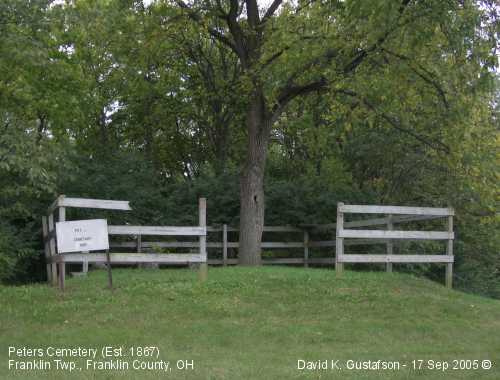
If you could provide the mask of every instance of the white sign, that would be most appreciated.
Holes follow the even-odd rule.
[[[58,253],[77,252],[88,251],[105,250],[109,250],[109,242],[108,235],[107,220],[103,219],[95,219],[93,220],[86,220],[62,222],[57,222],[56,225],[57,247]]]

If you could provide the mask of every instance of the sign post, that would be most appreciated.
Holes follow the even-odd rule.
[[[108,279],[108,285],[111,290],[113,289],[112,278],[111,266],[110,259],[109,249],[107,249],[106,252],[107,265]]]

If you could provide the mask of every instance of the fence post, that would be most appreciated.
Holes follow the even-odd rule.
[[[82,273],[87,274],[88,272],[89,264],[88,259],[84,259],[83,263],[82,264]],[[81,252],[84,253],[89,253],[88,251],[86,252]]]
[[[387,255],[392,255],[393,253],[393,240],[391,239],[390,238],[386,244],[386,251]],[[389,230],[393,230],[393,217],[391,213],[388,217],[387,229]],[[388,272],[392,272],[393,268],[392,262],[387,262],[386,265],[386,271]]]
[[[336,236],[336,242],[335,265],[337,277],[341,275],[343,271],[343,266],[342,259],[344,247],[343,238],[339,237],[340,230],[343,230],[343,213],[340,208],[345,204],[339,201],[338,205],[337,210]]]
[[[142,236],[143,235],[139,234],[137,236],[137,253],[141,253],[142,251]],[[146,266],[146,264],[140,263],[138,263],[137,267],[140,269],[144,269]]]
[[[309,232],[306,230],[304,230],[304,267],[306,267],[306,269],[309,265]]]
[[[199,237],[199,244],[200,254],[203,260],[200,264],[199,271],[199,280],[203,282],[206,281],[208,273],[207,262],[206,239],[206,235],[204,235]],[[206,227],[206,198],[199,198],[199,227]]]
[[[42,228],[44,244],[44,250],[46,262],[47,279],[48,283],[51,283],[51,264],[49,263],[50,253],[50,248],[48,238],[48,225],[47,218],[46,216],[42,216]]]
[[[57,265],[55,261],[56,255],[56,250],[54,232],[55,228],[54,221],[54,215],[52,212],[48,217],[49,244],[50,253],[52,261],[51,262],[51,281],[52,285],[56,286],[58,282],[57,271]]]
[[[453,263],[447,263],[446,266],[446,287],[451,288],[452,288],[453,276]],[[447,246],[446,251],[447,255],[453,255],[453,239],[448,239],[447,242]],[[453,232],[453,216],[449,214],[448,219],[448,232],[451,233]]]
[[[227,224],[223,224],[222,232],[223,234],[223,266],[227,266]]]
[[[61,291],[64,291],[65,285],[65,263],[66,262],[62,261],[58,264],[59,266],[59,286]],[[66,220],[66,216],[65,207],[59,207],[59,222],[63,222]]]

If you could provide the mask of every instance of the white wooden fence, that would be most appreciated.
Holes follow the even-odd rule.
[[[120,226],[108,225],[108,235],[134,235],[139,237],[139,249],[135,254],[115,252],[109,253],[109,261],[113,264],[150,263],[185,264],[195,263],[200,264],[200,276],[202,280],[206,278],[206,263],[207,259],[206,244],[206,198],[199,198],[199,226],[192,227],[176,226]],[[48,210],[48,215],[42,217],[42,222],[48,281],[55,285],[59,283],[60,288],[64,289],[65,281],[66,263],[83,263],[83,272],[87,271],[89,263],[107,263],[107,253],[84,252],[76,253],[58,253],[56,245],[56,233],[54,219],[57,214],[59,222],[66,221],[66,207],[117,210],[131,210],[128,201],[121,201],[75,198],[71,198],[60,195]],[[142,235],[167,236],[193,236],[198,238],[198,252],[189,254],[142,253],[140,247],[140,239]]]
[[[282,226],[264,226],[264,233],[288,234],[287,241],[262,241],[261,246],[263,250],[286,249],[301,249],[303,253],[300,257],[263,257],[263,264],[321,265],[335,265],[337,273],[342,274],[344,263],[385,263],[388,271],[392,271],[392,263],[446,263],[446,286],[452,287],[453,259],[453,209],[443,208],[345,205],[339,202],[337,212],[337,223],[318,225]],[[110,248],[119,250],[110,254],[110,262],[114,264],[156,263],[161,264],[200,264],[200,276],[206,278],[206,263],[214,265],[229,265],[238,263],[237,257],[228,257],[228,252],[239,248],[238,238],[231,242],[229,234],[237,235],[238,229],[227,225],[206,226],[206,200],[202,197],[199,201],[199,225],[191,227],[153,226],[108,226],[108,233],[112,236],[127,236],[132,240],[122,241],[110,240]],[[60,221],[66,221],[66,207],[107,209],[116,210],[131,210],[128,202],[77,198],[70,198],[61,195],[48,210],[48,216],[42,217],[46,260],[47,264],[47,279],[64,289],[65,263],[83,263],[84,273],[88,268],[88,263],[103,263],[107,261],[106,253],[77,253],[57,254],[54,221],[57,214]],[[394,240],[443,240],[447,242],[445,255],[393,255]],[[414,231],[394,230],[394,225],[409,222],[429,220],[437,218],[447,218],[447,231]],[[350,245],[386,244],[386,254],[344,254],[344,247]],[[198,241],[143,241],[143,236],[189,236],[196,237]],[[344,221],[345,214],[384,214],[388,216],[362,220]],[[165,253],[157,252],[166,249],[189,249],[191,253]],[[222,257],[207,259],[207,249],[220,251]],[[326,249],[326,255],[311,257],[311,249]],[[318,235],[327,236],[327,240],[312,240],[312,236]],[[362,227],[379,227],[384,225],[387,230],[373,229],[358,229]],[[290,235],[296,237],[295,241],[290,241]],[[213,237],[207,241],[208,233]]]
[[[452,287],[453,264],[454,260],[453,251],[453,242],[454,238],[453,225],[454,209],[448,208],[407,207],[387,206],[346,205],[339,202],[337,212],[336,239],[336,270],[338,274],[342,273],[344,263],[386,263],[388,271],[392,271],[392,263],[446,263],[446,287]],[[393,240],[401,240],[446,240],[446,254],[438,255],[393,255]],[[387,251],[386,255],[356,254],[344,254],[345,239],[385,239],[387,246]],[[429,220],[437,218],[447,218],[447,231],[418,231],[394,230],[394,224],[403,222]],[[362,221],[348,222],[344,221],[345,214],[384,214],[388,217]],[[372,226],[386,225],[388,230],[362,230],[353,228],[366,226],[368,221]]]
[[[326,225],[310,225],[298,227],[290,226],[264,226],[264,233],[273,233],[276,237],[283,234],[294,235],[295,241],[277,241],[263,241],[260,246],[264,251],[282,249],[288,250],[293,249],[301,249],[304,254],[300,257],[288,257],[276,258],[264,257],[262,261],[265,264],[289,264],[309,266],[309,264],[332,265],[335,263],[333,251],[331,249],[327,257],[310,257],[309,253],[311,248],[335,248],[335,242],[333,238],[334,224]],[[238,263],[237,257],[229,257],[228,252],[239,248],[239,243],[237,238],[231,242],[230,238],[230,234],[236,235],[239,229],[225,224],[218,226],[206,226],[208,240],[205,247],[209,250],[220,252],[219,258],[208,258],[207,262],[211,265],[233,265]],[[157,249],[198,249],[199,243],[195,241],[144,241],[140,235],[137,235],[134,241],[110,241],[110,247],[116,249],[142,250],[153,251]],[[315,232],[325,232],[332,236],[331,240],[311,241],[309,235]]]

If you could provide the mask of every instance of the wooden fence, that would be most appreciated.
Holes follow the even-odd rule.
[[[56,245],[56,232],[54,220],[57,213],[59,222],[66,221],[66,207],[117,210],[131,210],[128,201],[118,201],[76,198],[69,198],[61,195],[48,210],[48,215],[42,217],[42,222],[48,281],[55,285],[58,281],[60,289],[64,289],[65,280],[66,264],[79,263],[83,264],[83,272],[87,271],[89,263],[104,263],[108,261],[113,264],[148,263],[187,264],[195,263],[200,265],[200,276],[202,280],[206,278],[206,263],[207,259],[206,244],[206,198],[199,198],[199,226],[192,227],[188,226],[120,226],[108,225],[108,235],[131,235],[138,236],[138,250],[135,254],[118,252],[97,253],[93,252],[67,253],[58,253]],[[164,236],[193,236],[198,238],[197,253],[185,254],[148,253],[141,252],[141,235]]]
[[[281,226],[264,226],[264,233],[287,234],[287,238],[280,241],[262,241],[261,246],[262,250],[289,249],[302,250],[296,257],[263,257],[262,264],[321,265],[335,265],[338,274],[342,273],[344,264],[349,263],[385,263],[388,271],[392,271],[392,263],[446,263],[446,285],[452,287],[453,259],[453,209],[416,207],[346,205],[339,203],[337,213],[337,223],[319,225]],[[122,238],[110,240],[110,248],[119,252],[110,252],[110,261],[114,264],[154,263],[177,264],[201,263],[201,275],[206,276],[206,263],[213,265],[230,265],[237,264],[236,254],[229,258],[229,250],[237,250],[239,246],[238,239],[230,240],[230,235],[235,235],[239,230],[226,224],[218,226],[206,226],[206,201],[202,198],[199,202],[199,226],[193,227],[138,226],[108,226],[109,235],[115,237],[129,236],[127,242]],[[56,254],[56,244],[54,222],[57,213],[61,222],[66,220],[65,207],[78,207],[120,210],[131,210],[127,201],[107,201],[77,198],[67,198],[61,195],[49,209],[48,216],[42,218],[48,280],[55,284],[58,276],[60,286],[64,288],[65,263],[81,263],[85,273],[89,263],[106,263],[106,253],[84,253]],[[446,255],[393,255],[394,240],[446,240]],[[437,218],[447,218],[447,231],[412,231],[394,230],[394,225],[403,223],[430,220]],[[344,246],[367,245],[386,244],[386,255],[360,254],[344,254]],[[188,236],[195,237],[197,241],[143,241],[144,236]],[[385,214],[388,216],[361,220],[344,221],[345,214]],[[313,249],[325,249],[325,254],[320,256],[310,254]],[[207,258],[207,250],[220,252],[217,258]],[[188,249],[190,253],[164,252],[160,251]],[[380,227],[381,225],[387,229],[358,229],[364,227]],[[320,240],[314,240],[313,236],[320,236]]]
[[[270,258],[263,258],[263,264],[289,264],[304,265],[306,268],[310,264],[328,264],[332,265],[335,263],[334,254],[332,250],[328,257],[309,257],[310,248],[323,248],[327,247],[331,248],[335,248],[334,231],[335,225],[329,224],[327,225],[312,225],[299,227],[287,226],[264,226],[264,233],[285,233],[295,235],[297,241],[262,241],[261,246],[262,250],[288,249],[301,249],[304,254],[300,257]],[[208,240],[205,247],[209,250],[221,252],[220,258],[208,258],[207,262],[211,265],[232,265],[237,264],[238,260],[236,257],[230,258],[228,254],[229,250],[234,250],[239,248],[239,241],[230,241],[229,234],[239,232],[238,228],[232,227],[225,224],[220,226],[206,226]],[[156,249],[198,249],[199,243],[195,241],[144,241],[141,234],[137,234],[134,241],[120,242],[114,241],[110,242],[110,247],[115,249],[146,250],[152,252]],[[332,239],[319,241],[310,241],[310,234],[314,232],[322,232],[331,235]]]
[[[453,258],[453,242],[454,238],[453,225],[454,209],[448,208],[407,207],[387,206],[345,205],[339,202],[337,212],[336,239],[336,270],[338,274],[342,273],[344,263],[386,263],[388,271],[392,271],[392,263],[446,263],[446,286],[452,288]],[[393,240],[446,240],[446,254],[442,255],[393,255]],[[367,254],[363,255],[349,254],[344,254],[345,239],[373,239],[386,241],[387,251],[385,255],[375,255]],[[429,220],[437,218],[447,218],[447,231],[420,231],[394,230],[394,224],[403,222]],[[369,220],[371,226],[387,225],[387,230],[358,230],[353,228],[367,226],[366,221],[344,222],[344,214],[386,214],[388,217]]]

